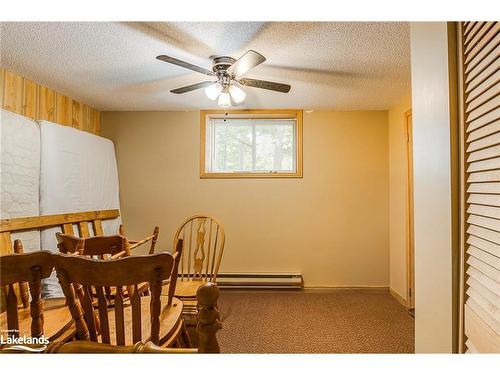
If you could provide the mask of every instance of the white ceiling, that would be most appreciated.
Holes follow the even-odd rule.
[[[346,22],[322,23],[285,22],[169,23],[40,23],[34,22],[4,23],[0,27],[0,62],[2,66],[102,110],[185,110],[217,107],[199,90],[181,95],[171,94],[168,90],[206,80],[206,76],[154,59],[158,54],[166,54],[211,69],[210,55],[227,55],[237,58],[250,48],[266,56],[267,61],[249,72],[247,77],[292,84],[291,93],[285,94],[253,88],[244,88],[248,95],[243,108],[289,108],[349,110],[362,109],[390,109],[410,88],[409,23]]]

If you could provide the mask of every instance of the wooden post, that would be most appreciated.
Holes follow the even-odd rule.
[[[127,257],[131,255],[130,250],[130,244],[127,238],[122,235],[123,236],[122,241],[122,249],[125,254],[126,258]],[[132,298],[134,293],[136,292],[136,291],[133,285],[128,285],[126,286],[128,297],[128,298]]]
[[[160,275],[161,269],[157,267],[150,283],[150,290],[151,294],[150,301],[151,327],[151,337],[150,339],[153,344],[158,345],[160,340],[159,334],[160,330],[160,323],[161,305],[160,298],[162,286],[162,279]]]
[[[170,279],[168,294],[167,306],[171,306],[173,298],[174,298],[177,281],[179,262],[181,258],[183,249],[183,239],[179,239],[177,242],[175,251],[173,255],[174,259],[174,263]]]
[[[43,335],[43,303],[40,297],[41,295],[41,284],[42,276],[40,267],[34,267],[32,270],[32,276],[31,280],[29,284],[29,288],[31,293],[30,314],[32,319],[31,326],[31,333],[32,337],[39,337]]]
[[[19,284],[20,294],[20,298],[22,302],[23,307],[25,308],[29,306],[29,296],[28,283],[26,282],[20,282]],[[19,254],[23,254],[24,252],[22,241],[18,239],[17,238],[14,242],[14,253]]]
[[[159,227],[157,226],[156,225],[153,232],[153,236],[150,247],[149,254],[154,254],[155,246],[158,238],[159,232]]]
[[[79,301],[76,296],[74,288],[68,280],[63,270],[57,270],[57,275],[64,294],[66,298],[66,302],[70,311],[71,315],[75,322],[75,324],[77,335],[80,340],[90,340],[90,336],[89,332],[88,327],[83,317],[84,314]]]
[[[7,327],[10,332],[8,334],[9,337],[15,337],[15,338],[19,337],[19,330],[18,307],[18,299],[14,287],[14,283],[7,286],[6,298],[7,310]]]
[[[200,353],[220,353],[220,348],[216,337],[216,333],[220,327],[220,323],[219,312],[217,306],[217,302],[219,295],[219,291],[215,283],[207,283],[200,286],[197,291],[198,309],[198,323],[196,329],[198,336],[198,349]]]

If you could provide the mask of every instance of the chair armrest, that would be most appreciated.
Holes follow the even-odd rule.
[[[148,242],[154,240],[152,239],[156,237],[153,235],[152,235],[138,241],[129,241],[130,247],[131,250]]]
[[[114,259],[118,259],[126,255],[126,252],[125,251],[121,251],[121,252],[115,254],[110,257],[109,259],[114,260]]]
[[[134,240],[129,240],[130,251],[131,250],[148,242],[151,242],[149,253],[149,254],[153,254],[158,237],[159,233],[159,227],[155,225],[152,235],[149,236],[141,240],[136,241]],[[123,225],[120,225],[119,232],[122,236],[125,236]]]

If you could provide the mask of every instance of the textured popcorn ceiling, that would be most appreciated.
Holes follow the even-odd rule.
[[[401,96],[410,91],[409,23],[303,22],[153,23],[27,23],[2,23],[0,30],[0,65],[102,110],[185,110],[216,107],[215,103],[206,98],[202,90],[180,95],[171,94],[168,90],[205,80],[210,77],[156,60],[156,55],[165,54],[211,69],[209,56],[225,54],[237,58],[250,48],[266,56],[268,60],[248,73],[247,77],[276,81],[291,84],[292,88],[288,95],[254,88],[244,88],[248,95],[243,108],[290,108],[347,110],[366,109],[387,109],[396,104]]]

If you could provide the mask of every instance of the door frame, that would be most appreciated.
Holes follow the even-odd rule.
[[[414,271],[415,267],[414,238],[414,213],[413,180],[413,142],[412,119],[412,110],[410,109],[404,113],[406,144],[407,174],[407,209],[406,226],[407,230],[406,253],[406,307],[408,310],[415,307],[415,276]]]

